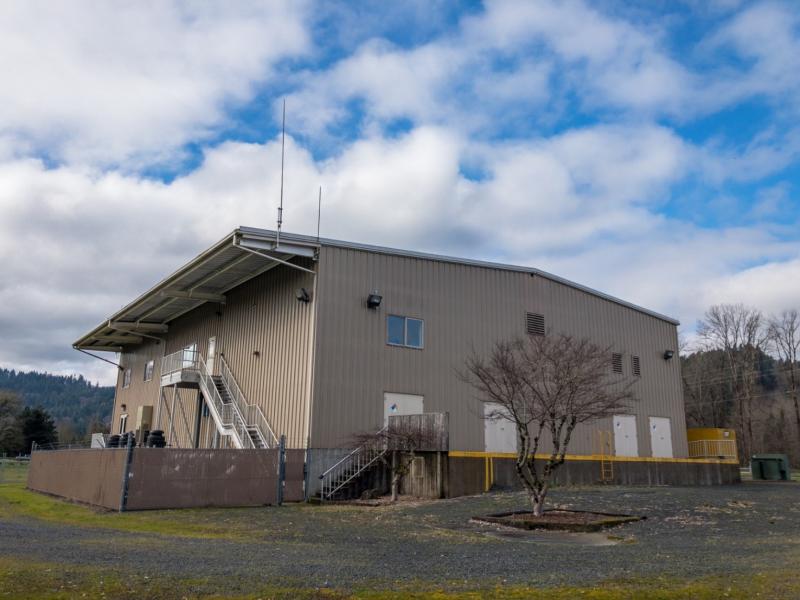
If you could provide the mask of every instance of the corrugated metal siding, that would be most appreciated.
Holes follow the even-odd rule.
[[[223,354],[249,403],[258,403],[277,435],[286,434],[288,447],[304,447],[308,435],[307,426],[308,366],[310,348],[308,340],[316,298],[308,304],[297,301],[294,290],[303,287],[312,290],[314,277],[307,273],[281,265],[228,292],[226,305],[208,303],[171,322],[163,345],[166,355],[175,352],[193,343],[197,343],[199,352],[206,359],[209,337],[217,337],[215,371],[219,372],[219,357]],[[160,357],[159,353],[153,386],[132,385],[126,390],[121,390],[121,377],[118,384],[118,405],[129,398],[129,410],[133,401],[158,406]],[[180,391],[189,424],[193,431],[196,410],[194,400],[196,391],[185,389]],[[176,430],[181,447],[192,445],[178,410]],[[123,356],[123,363],[145,364],[139,356],[143,347]],[[311,268],[314,263],[310,260],[297,260],[298,264]],[[171,407],[171,390],[165,388],[166,404]],[[162,404],[162,428],[167,429],[166,413]],[[205,439],[206,423],[201,430],[201,442]]]
[[[164,345],[158,343],[154,340],[145,340],[141,345],[130,347],[130,351],[120,354],[120,364],[124,369],[131,368],[131,383],[128,388],[122,389],[123,377],[123,371],[119,369],[115,397],[115,403],[112,416],[111,433],[118,433],[120,415],[122,414],[121,405],[126,404],[128,416],[127,427],[129,431],[135,428],[135,422],[138,407],[144,405],[153,405],[155,411],[159,392],[160,380],[160,368]],[[150,360],[154,360],[154,373],[151,381],[145,382],[144,377],[145,363]]]
[[[483,450],[483,410],[473,391],[456,376],[472,348],[485,354],[495,341],[526,334],[526,312],[543,313],[548,329],[590,338],[600,345],[612,345],[624,354],[625,373],[630,374],[630,354],[640,356],[642,376],[634,388],[640,400],[630,412],[637,415],[640,454],[647,456],[651,452],[647,416],[669,417],[672,422],[673,448],[676,456],[687,455],[679,360],[665,361],[662,357],[665,349],[677,350],[677,330],[671,323],[551,280],[525,273],[324,246],[319,257],[318,308],[311,445],[318,448],[346,446],[354,432],[379,429],[383,419],[383,392],[418,394],[425,396],[425,411],[450,413],[451,450]],[[389,313],[425,319],[424,350],[391,347],[386,344],[386,317]],[[611,430],[610,421],[577,430],[570,452],[585,454],[593,453],[593,431],[599,428]],[[366,295],[375,288],[384,296],[379,311],[366,309]]]

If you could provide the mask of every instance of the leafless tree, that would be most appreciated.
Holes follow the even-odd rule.
[[[633,398],[628,381],[612,373],[612,349],[597,346],[589,341],[562,334],[543,336],[534,336],[495,344],[488,356],[471,355],[461,376],[478,392],[481,401],[492,406],[486,417],[506,419],[515,425],[517,438],[516,472],[530,499],[535,516],[541,516],[554,472],[563,464],[573,431],[579,424],[611,416],[628,406]],[[552,448],[547,458],[538,465],[535,459],[545,436],[549,437]]]
[[[736,400],[741,436],[742,451],[741,456],[745,457],[749,456],[753,448],[753,393],[759,371],[757,367],[760,353],[763,352],[767,338],[763,315],[759,310],[739,304],[721,304],[710,307],[698,324],[697,333],[709,349],[721,350],[725,355]]]
[[[417,452],[431,449],[438,440],[434,434],[406,420],[389,418],[390,424],[377,433],[362,433],[354,435],[354,442],[359,446],[371,448],[378,450],[386,450],[391,460],[387,463],[390,469],[391,501],[396,502],[398,498],[400,485],[404,477],[409,473],[414,460],[417,456]]]
[[[769,319],[768,328],[768,335],[771,346],[781,361],[785,363],[782,370],[782,374],[786,384],[786,392],[794,407],[798,438],[800,438],[800,409],[798,396],[800,395],[800,365],[798,361],[800,357],[800,316],[797,310],[793,309],[782,312],[780,316],[774,316]]]

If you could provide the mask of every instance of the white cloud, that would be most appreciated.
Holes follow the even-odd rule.
[[[218,2],[187,5],[177,2],[29,2],[0,4],[0,73],[5,84],[0,87],[0,136],[20,145],[22,156],[26,145],[60,161],[111,164],[127,161],[125,167],[169,161],[186,141],[197,141],[221,125],[228,105],[249,100],[255,83],[271,79],[275,62],[309,50],[309,38],[303,23],[306,2]]]
[[[422,126],[392,140],[377,136],[353,142],[334,158],[317,161],[291,138],[287,140],[285,226],[287,231],[315,232],[317,185],[324,185],[322,236],[535,265],[678,317],[695,319],[712,297],[701,290],[724,288],[725,283],[753,261],[778,265],[800,255],[800,249],[759,228],[709,231],[658,215],[659,196],[683,177],[691,151],[666,128],[598,126],[529,142],[478,148],[453,130]],[[67,166],[49,170],[35,160],[16,161],[0,167],[0,260],[6,267],[0,286],[1,328],[6,342],[0,350],[0,364],[83,372],[106,379],[114,372],[69,350],[73,340],[236,225],[273,227],[278,199],[280,144],[276,139],[264,145],[231,142],[209,151],[200,168],[168,184],[114,172],[107,173]],[[488,176],[479,182],[466,179],[459,170],[464,155],[480,154]],[[763,293],[777,299],[788,294],[777,278]]]

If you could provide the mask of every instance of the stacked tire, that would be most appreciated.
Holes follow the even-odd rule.
[[[152,448],[163,448],[166,446],[166,442],[163,430],[154,430],[150,431],[146,441],[146,446]]]

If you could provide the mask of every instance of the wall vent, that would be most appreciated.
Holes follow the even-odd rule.
[[[618,373],[623,373],[622,360],[622,354],[614,353],[612,355],[612,368],[613,372]]]
[[[545,320],[543,315],[532,313],[526,313],[526,323],[527,333],[530,335],[534,335],[541,336],[545,335]]]
[[[632,356],[632,369],[633,375],[638,377],[641,376],[640,361],[640,357],[638,356]]]

